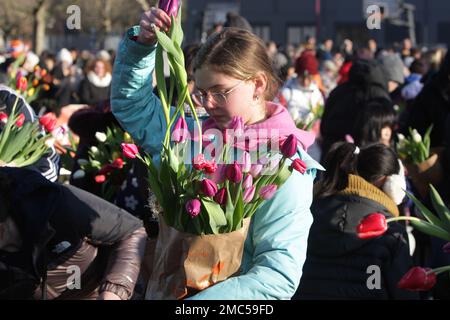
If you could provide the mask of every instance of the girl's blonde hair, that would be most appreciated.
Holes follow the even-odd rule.
[[[204,45],[200,49],[194,61],[194,72],[204,66],[207,65],[211,67],[216,71],[241,80],[250,79],[260,72],[264,73],[268,79],[267,84],[267,88],[264,95],[265,100],[272,101],[276,95],[280,84],[280,80],[273,70],[271,61],[267,54],[264,44],[261,39],[247,30],[235,28],[224,28],[223,30],[210,36]]]

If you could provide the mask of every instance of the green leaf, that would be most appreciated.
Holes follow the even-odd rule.
[[[420,202],[415,196],[408,192],[406,192],[406,195],[413,201],[420,211],[427,221],[431,224],[445,229],[445,225],[440,221],[438,217],[437,217]]]
[[[279,169],[278,175],[274,181],[278,186],[279,187],[286,182],[289,177],[291,176],[292,172],[287,165],[283,164],[283,166],[280,171]]]
[[[435,188],[430,184],[430,187],[432,204],[434,208],[437,212],[439,216],[441,221],[446,225],[446,230],[450,232],[450,211],[444,202]]]
[[[209,222],[212,230],[214,234],[218,234],[219,232],[219,228],[220,228],[227,225],[227,220],[223,211],[219,204],[215,202],[205,198],[201,198],[201,201],[209,217]]]
[[[242,225],[242,222],[244,214],[244,204],[243,199],[242,188],[240,188],[238,194],[233,219],[233,227],[231,231],[239,230]]]
[[[234,205],[233,204],[229,187],[229,181],[227,180],[225,185],[227,193],[227,200],[225,210],[225,214],[228,224],[227,232],[231,232],[233,225],[233,217],[235,209]]]
[[[412,225],[417,229],[422,232],[432,236],[440,238],[447,241],[450,241],[450,233],[445,230],[437,226],[432,224],[425,221],[421,221],[411,220]]]
[[[178,51],[175,46],[173,41],[164,33],[159,31],[160,30],[155,30],[155,32],[157,36],[158,42],[162,47],[168,54],[168,55],[173,57],[177,62],[181,64],[183,60],[180,56]]]

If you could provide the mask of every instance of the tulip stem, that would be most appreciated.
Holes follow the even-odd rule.
[[[413,221],[420,222],[421,220],[417,218],[413,217],[409,217],[401,216],[402,217],[398,217],[386,219],[386,221],[387,223],[395,221],[402,221],[400,220]]]
[[[427,271],[427,274],[431,273],[435,273],[437,275],[444,272],[449,271],[450,271],[450,264],[449,266],[441,267]]]

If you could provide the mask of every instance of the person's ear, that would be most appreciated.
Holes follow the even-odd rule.
[[[374,182],[373,181],[373,185],[374,185],[379,188],[381,189],[384,184],[385,184],[387,177],[388,176],[383,176],[381,177]]]
[[[258,99],[262,99],[264,98],[264,94],[267,88],[268,84],[268,80],[267,75],[263,72],[259,72],[253,79],[254,85],[255,83],[254,95],[253,95],[255,100],[258,96]]]

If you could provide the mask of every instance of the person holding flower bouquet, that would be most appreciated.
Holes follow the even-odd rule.
[[[284,156],[295,169],[279,190],[275,185],[269,185],[258,193],[258,198],[267,199],[253,214],[245,241],[241,263],[237,274],[213,285],[202,289],[189,299],[290,299],[298,286],[305,257],[307,238],[312,219],[309,207],[312,201],[312,186],[316,171],[323,168],[305,152],[313,142],[313,136],[297,128],[284,107],[270,102],[277,91],[277,82],[263,43],[249,31],[227,28],[213,36],[204,44],[197,55],[194,65],[195,82],[196,88],[193,96],[206,110],[210,117],[202,126],[220,131],[233,127],[244,132],[251,130],[258,132],[271,129],[277,130],[281,139],[285,141],[282,145]],[[153,8],[143,14],[139,26],[130,29],[120,45],[114,67],[111,100],[113,112],[122,125],[145,151],[151,154],[153,163],[164,163],[161,154],[168,123],[162,101],[152,93],[152,73],[158,60],[157,32],[169,32],[173,21],[165,11]],[[237,182],[240,187],[234,191],[240,193],[248,185],[245,198],[251,201],[255,193],[250,180],[243,182],[243,176],[250,177],[249,170],[252,163],[247,161],[245,170],[237,162],[225,165],[225,174],[210,160],[196,158],[193,163],[195,168],[225,177],[230,184]],[[202,192],[211,196],[215,194],[214,201],[220,203],[225,199],[224,191],[217,190],[216,182],[205,178],[201,183]],[[187,201],[183,219],[187,218],[187,224],[198,216],[205,202]],[[177,125],[182,131],[188,128],[192,131],[194,124],[190,119],[179,118]],[[124,145],[124,151],[131,157],[139,156],[137,146]],[[268,140],[256,137],[247,142],[254,145]],[[162,270],[153,270],[170,276],[171,271],[168,265]],[[184,134],[171,137],[180,142],[184,140]],[[214,271],[219,273],[223,265],[219,263]],[[263,166],[254,163],[255,170]],[[201,145],[202,140],[197,137],[197,144]]]
[[[314,299],[418,299],[418,294],[397,288],[397,283],[413,264],[409,249],[405,227],[398,222],[394,222],[386,233],[379,237],[371,238],[374,234],[364,229],[357,231],[357,226],[362,218],[372,213],[376,213],[378,217],[399,217],[399,211],[397,205],[401,203],[405,195],[405,177],[401,166],[394,151],[381,143],[364,146],[360,148],[349,142],[338,142],[333,145],[324,162],[327,170],[315,186],[314,201],[311,208],[314,218],[308,241],[308,250],[301,283],[294,298],[303,300]],[[379,280],[375,281],[371,277],[374,273],[378,269]],[[376,220],[369,223],[375,224]]]

